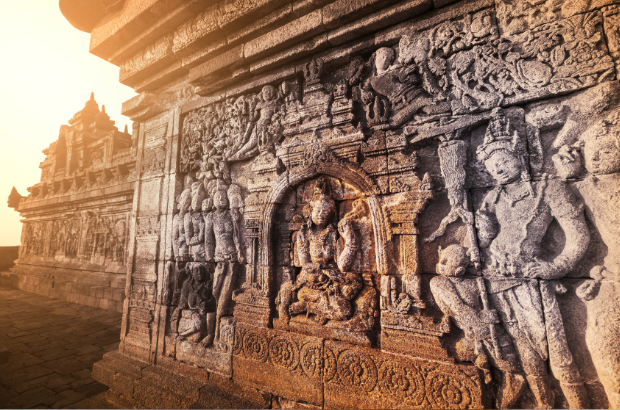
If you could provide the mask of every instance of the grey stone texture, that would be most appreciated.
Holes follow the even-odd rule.
[[[140,93],[123,104],[123,114],[134,120],[133,135],[117,132],[93,100],[69,122],[41,167],[51,169],[24,199],[12,192],[8,202],[26,218],[19,260],[3,278],[35,291],[66,292],[76,288],[77,302],[123,309],[120,346],[94,365],[93,377],[111,388],[98,404],[146,407],[417,408],[616,408],[620,406],[617,286],[620,263],[617,202],[620,170],[619,2],[613,1],[268,0],[172,1],[155,0],[93,1],[93,9],[81,17],[85,2],[66,0],[60,6],[72,25],[91,33],[90,52],[120,67],[119,80]],[[88,201],[69,192],[82,174],[94,184],[124,179],[89,191]],[[48,234],[46,226],[53,232],[82,232],[77,244]],[[112,145],[100,162],[92,161],[102,140]],[[92,136],[85,145],[74,144],[68,134]],[[71,372],[73,359],[55,363],[59,372]],[[62,209],[70,204],[79,204],[73,215]]]

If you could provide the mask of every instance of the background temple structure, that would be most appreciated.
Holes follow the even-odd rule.
[[[134,191],[136,156],[136,140],[126,131],[120,133],[102,106],[101,111],[92,94],[90,100],[69,121],[69,125],[60,126],[58,139],[42,152],[47,156],[41,164],[41,181],[28,189],[29,195],[22,198],[14,189],[9,198],[9,206],[19,210],[24,219],[19,257],[16,266],[9,272],[1,272],[0,283],[32,292],[73,302],[121,312],[126,279],[127,251],[130,217]]]
[[[120,132],[92,97],[45,151],[41,180],[23,197],[12,191],[8,203],[24,217],[22,244],[15,267],[0,276],[0,284],[123,312],[120,347],[93,366],[93,378],[111,387],[104,397],[116,406],[159,408],[620,408],[620,81],[620,1],[404,0],[399,2],[376,0],[60,0],[60,9],[73,27],[91,34],[90,52],[120,67],[119,80],[140,94],[124,103],[122,113],[134,121],[132,134]]]

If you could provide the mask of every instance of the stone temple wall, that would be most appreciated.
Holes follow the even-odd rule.
[[[59,141],[48,149],[42,179],[23,200],[13,194],[8,201],[25,216],[20,259],[13,270],[20,279],[70,273],[77,279],[121,275],[126,281],[120,348],[93,366],[93,377],[111,387],[107,398],[118,405],[145,407],[406,408],[620,408],[619,206],[620,190],[620,2],[612,0],[479,0],[475,1],[423,0],[223,0],[212,2],[185,0],[60,0],[61,10],[74,27],[91,33],[90,52],[120,67],[120,81],[140,93],[123,104],[123,113],[134,121],[133,135],[111,132],[107,137],[79,138],[85,127],[62,128]],[[106,185],[81,194],[77,168],[85,183]],[[102,164],[93,164],[97,144],[104,146]]]
[[[120,133],[105,111],[105,106],[100,110],[92,95],[84,108],[76,113],[67,125],[61,126],[58,139],[42,152],[47,156],[41,164],[41,181],[28,189],[30,195],[23,197],[13,188],[7,204],[18,210],[23,218],[21,244],[15,266],[0,274],[0,285],[12,287],[81,304],[122,312],[122,305],[125,295],[128,238],[131,208],[134,191],[136,152],[135,141],[127,131]]]

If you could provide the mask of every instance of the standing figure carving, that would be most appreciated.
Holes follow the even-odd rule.
[[[239,232],[239,213],[229,210],[229,201],[227,193],[228,186],[220,180],[213,198],[214,211],[205,214],[205,252],[207,261],[216,263],[215,274],[213,286],[213,295],[217,304],[215,335],[215,347],[225,350],[227,345],[219,342],[219,330],[222,317],[230,314],[232,293],[238,274],[244,262],[244,252]]]
[[[187,277],[186,265],[190,258],[186,239],[184,221],[185,215],[187,215],[191,204],[191,191],[187,187],[177,198],[175,202],[175,214],[173,218],[172,243],[174,257],[176,262],[174,271],[174,275],[172,283],[172,299],[171,304],[176,305],[179,303],[183,284]]]
[[[188,241],[185,229],[186,227],[185,221],[191,205],[191,192],[188,186],[176,199],[178,212],[173,218],[173,236],[172,244],[176,261],[189,261],[189,252]]]
[[[295,249],[295,265],[302,268],[295,282],[287,282],[282,285],[278,298],[278,308],[281,320],[289,321],[290,317],[302,313],[314,314],[316,322],[323,324],[329,319],[340,321],[348,319],[353,315],[354,309],[352,302],[364,285],[360,276],[350,270],[360,244],[354,229],[355,222],[353,217],[342,219],[336,228],[332,222],[336,212],[336,204],[332,197],[328,180],[319,177],[310,202],[311,212],[308,220],[296,234]],[[344,239],[344,246],[338,258],[337,252],[338,233]]]
[[[203,183],[200,181],[192,183],[191,188],[191,213],[187,212],[184,217],[184,229],[186,237],[186,241],[189,247],[189,253],[193,261],[205,261],[204,236],[205,225],[201,211],[202,206],[205,195]]]
[[[554,401],[553,393],[547,382],[547,359],[554,375],[558,379],[571,408],[588,408],[588,398],[580,375],[568,346],[555,294],[567,291],[559,282],[552,282],[566,275],[584,255],[590,239],[583,212],[562,181],[550,179],[531,181],[529,177],[527,148],[524,137],[518,133],[505,132],[507,119],[496,114],[488,126],[483,144],[478,147],[477,157],[498,184],[487,194],[477,212],[476,220],[481,248],[485,249],[485,266],[483,272],[488,284],[490,298],[515,346],[530,387],[540,408],[552,408]],[[564,231],[566,242],[561,253],[551,261],[542,259],[542,240],[554,218]]]
[[[584,179],[575,183],[578,192],[585,204],[587,216],[599,232],[603,241],[607,247],[607,254],[604,259],[604,264],[593,267],[590,272],[593,281],[587,281],[577,289],[577,295],[586,302],[588,317],[586,331],[586,343],[591,354],[599,378],[605,389],[612,409],[620,406],[620,326],[614,318],[620,310],[620,215],[618,211],[620,204],[620,112],[614,111],[605,119],[597,122],[579,136],[579,141],[573,146],[564,145],[553,158],[559,173],[568,178],[583,176],[584,167],[587,172]]]
[[[260,100],[252,108],[251,118],[253,123],[249,140],[230,160],[240,160],[249,158],[260,152],[272,150],[275,139],[279,137],[282,130],[278,129],[279,122],[279,118],[276,118],[280,112],[282,101],[282,97],[276,88],[268,84],[262,88],[260,95]]]

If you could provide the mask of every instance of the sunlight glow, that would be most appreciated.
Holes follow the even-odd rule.
[[[27,195],[27,187],[39,182],[41,174],[39,163],[45,158],[41,151],[57,139],[60,126],[67,123],[74,113],[83,108],[92,91],[98,104],[106,106],[106,111],[121,131],[127,124],[131,133],[131,121],[120,114],[122,102],[134,96],[134,91],[118,82],[118,67],[90,54],[88,50],[90,35],[73,28],[60,12],[57,0],[0,1],[0,54],[2,58],[0,69],[0,246],[19,245],[21,226],[19,214],[6,206],[6,199],[14,185],[21,195]]]

